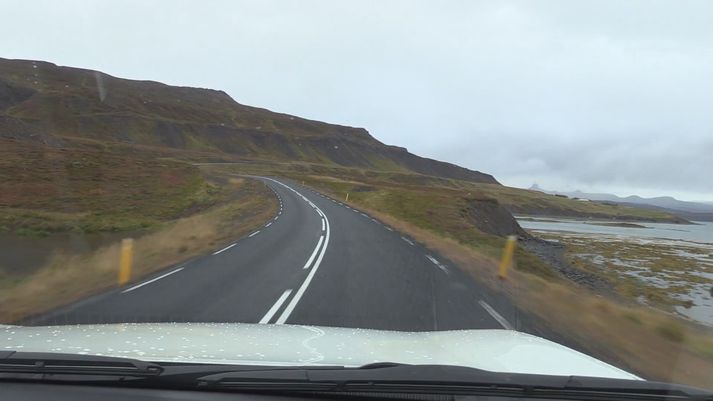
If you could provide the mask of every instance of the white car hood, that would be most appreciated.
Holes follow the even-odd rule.
[[[375,362],[392,362],[410,364],[439,364],[464,366],[498,372],[587,376],[629,379],[640,379],[634,375],[564,346],[535,336],[508,330],[468,330],[433,332],[403,332],[309,326],[281,325],[192,323],[164,323],[160,324],[119,324],[33,327],[15,326],[0,326],[0,350],[90,354],[134,358],[150,361],[157,361],[303,366],[317,365],[359,366]]]

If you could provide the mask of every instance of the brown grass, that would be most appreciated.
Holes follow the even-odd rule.
[[[278,203],[262,183],[251,180],[239,179],[230,181],[236,193],[233,201],[205,212],[176,220],[151,233],[134,240],[134,252],[133,281],[137,281],[146,275],[208,251],[231,239],[241,236],[262,225],[276,213]],[[120,244],[118,242],[84,254],[70,254],[56,253],[45,266],[34,274],[20,281],[15,287],[4,289],[0,297],[0,321],[8,323],[64,305],[85,297],[116,286]]]

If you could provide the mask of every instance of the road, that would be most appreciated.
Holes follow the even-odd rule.
[[[515,310],[509,303],[481,286],[447,260],[423,247],[415,241],[356,209],[287,180],[262,177],[280,202],[279,213],[260,229],[202,256],[147,277],[138,282],[91,297],[27,322],[33,325],[136,322],[234,322],[314,325],[412,331],[422,331],[482,328],[519,328]]]

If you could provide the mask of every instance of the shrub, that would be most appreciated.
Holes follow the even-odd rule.
[[[656,328],[657,333],[663,337],[673,342],[680,343],[685,339],[685,332],[683,327],[675,323],[671,322],[665,322],[659,324]]]

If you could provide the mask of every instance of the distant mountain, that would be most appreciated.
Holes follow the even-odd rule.
[[[87,143],[124,144],[138,149],[169,150],[175,154],[217,161],[261,160],[314,163],[388,171],[407,172],[486,183],[499,184],[493,176],[448,163],[417,156],[400,147],[386,145],[374,138],[364,129],[325,123],[239,104],[223,91],[172,86],[156,82],[121,79],[96,71],[58,66],[47,62],[0,59],[0,141],[29,142],[60,148],[78,139]]]
[[[586,199],[596,201],[602,201],[611,202],[633,206],[643,206],[649,208],[653,208],[675,212],[685,212],[687,216],[691,217],[691,214],[699,214],[704,215],[709,214],[713,214],[713,204],[698,202],[681,201],[669,196],[649,198],[645,198],[635,195],[624,197],[620,197],[613,194],[601,193],[586,193],[578,190],[570,192],[563,192],[543,189],[536,184],[528,189],[555,195],[563,195],[572,198]]]

